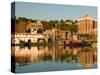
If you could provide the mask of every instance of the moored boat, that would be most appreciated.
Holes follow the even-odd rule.
[[[91,46],[91,43],[79,40],[64,40],[64,46]]]

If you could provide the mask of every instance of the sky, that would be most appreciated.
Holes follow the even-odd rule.
[[[67,5],[57,4],[53,4],[39,3],[22,2],[16,2],[15,5],[15,14],[17,18],[20,17],[24,17],[32,19],[45,20],[58,20],[65,19],[63,20],[70,19],[74,19],[72,20],[78,19],[85,16],[85,15],[89,15],[93,17],[95,19],[97,19],[97,7],[91,6],[85,6],[73,5],[69,5],[65,4]]]

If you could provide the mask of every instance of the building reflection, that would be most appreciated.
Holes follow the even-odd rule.
[[[96,48],[85,48],[77,54],[77,62],[82,65],[86,68],[91,68],[93,64],[96,64],[97,62],[97,56],[96,52],[97,54]]]
[[[76,47],[78,48],[73,47],[69,47],[57,46],[36,46],[26,47],[22,48],[18,46],[14,46],[16,47],[12,47],[12,52],[11,52],[12,54],[10,55],[15,56],[15,60],[17,64],[21,64],[34,63],[45,62],[46,64],[46,61],[50,61],[52,63],[50,64],[55,63],[64,63],[62,62],[71,63],[78,63],[82,65],[87,68],[90,67],[92,67],[92,64],[96,64],[97,62],[97,55],[96,48],[84,48]]]

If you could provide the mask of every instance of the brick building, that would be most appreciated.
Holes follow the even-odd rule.
[[[77,20],[78,22],[77,21],[78,29],[78,34],[93,34],[93,33],[97,28],[97,21],[90,16],[89,15],[85,15],[84,17]],[[95,33],[96,33],[96,32],[95,31]]]

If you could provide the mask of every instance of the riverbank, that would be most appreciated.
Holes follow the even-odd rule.
[[[40,45],[45,46],[49,46],[52,45],[50,46],[55,45],[62,45],[63,47],[64,44],[52,43],[25,43],[21,44],[10,44],[13,46],[42,46]]]

